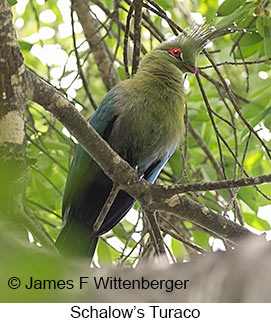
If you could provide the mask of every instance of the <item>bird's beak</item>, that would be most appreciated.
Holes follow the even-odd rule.
[[[195,74],[196,74],[197,70],[197,67],[188,65],[188,64],[185,63],[183,64],[184,66],[190,73]]]

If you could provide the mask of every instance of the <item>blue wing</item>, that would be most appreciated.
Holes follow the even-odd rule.
[[[70,168],[66,183],[63,199],[62,211],[64,224],[72,217],[75,216],[84,217],[85,210],[77,204],[83,202],[79,199],[87,189],[88,183],[95,183],[96,177],[102,172],[96,163],[82,147],[80,144],[76,148],[74,158]],[[112,127],[116,117],[115,104],[117,92],[115,89],[109,91],[98,108],[90,119],[89,122],[102,137],[106,140],[106,137]],[[78,216],[76,211],[79,211]]]
[[[154,183],[163,168],[169,159],[172,155],[176,148],[176,146],[172,146],[168,153],[166,154],[165,154],[164,158],[163,158],[150,167],[149,168],[145,173],[145,176],[144,176],[150,183]]]

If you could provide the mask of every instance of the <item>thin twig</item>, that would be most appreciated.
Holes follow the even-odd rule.
[[[158,39],[160,42],[166,39],[164,35],[156,25],[149,17],[146,13],[142,12],[142,18],[146,21],[148,25],[147,25],[142,22],[142,23],[146,29],[148,29],[154,37]],[[129,0],[125,0],[125,2],[131,6],[132,2]]]
[[[103,10],[106,15],[106,16],[110,16],[113,14],[98,0],[92,0],[92,2],[93,2]],[[124,24],[119,20],[114,20],[115,23],[120,26],[121,30],[125,32],[126,28],[126,25]],[[143,45],[141,43],[141,51],[144,56],[147,52],[147,51]],[[133,40],[134,40],[134,34],[130,31],[128,36]],[[122,6],[119,6],[119,8],[127,12],[128,12],[127,9]],[[127,1],[125,1],[130,5],[132,4]]]
[[[219,63],[216,63],[217,68],[218,67],[228,65],[238,66],[247,65],[252,65],[266,63],[271,61],[271,58],[267,58],[267,59],[256,60],[252,61],[232,62],[227,61]],[[200,70],[201,70],[213,68],[213,65],[207,65],[209,66],[199,67],[197,68]],[[209,53],[210,55],[210,52]]]
[[[207,251],[202,248],[184,238],[178,234],[177,234],[171,230],[162,225],[160,225],[161,230],[165,233],[169,235],[173,238],[192,248],[201,253],[203,254],[207,253],[205,252]]]
[[[42,147],[36,143],[34,142],[36,141],[32,140],[29,136],[26,136],[28,141],[32,143],[35,147],[41,151],[50,159],[57,165],[67,173],[68,171],[68,169],[61,164],[60,164],[58,160],[56,159],[48,152]]]
[[[221,164],[221,166],[223,174],[223,178],[225,179],[227,178],[223,155],[220,140],[225,141],[221,134],[220,133],[215,122],[212,114],[212,110],[210,106],[210,104],[204,89],[200,78],[200,76],[197,72],[196,76],[199,86],[201,92],[210,118],[212,125],[216,135],[218,146]]]
[[[132,71],[132,75],[134,75],[137,71],[139,65],[140,59],[141,38],[141,32],[142,18],[142,14],[143,0],[135,0],[133,1],[134,5],[134,12],[135,10],[134,19],[134,48],[133,52]]]
[[[222,98],[226,96],[227,98],[227,93],[226,93],[222,83],[213,78],[203,71],[202,70],[198,70],[199,74],[214,85],[221,96]],[[250,101],[237,93],[233,91],[234,96],[239,100],[247,104],[248,103],[250,103]]]
[[[78,0],[73,0],[73,7],[76,12],[83,29],[86,38],[90,47],[101,76],[104,84],[107,90],[109,90],[118,83],[118,77],[114,69],[111,68],[112,59],[112,55],[109,49],[99,31],[99,24],[97,20],[91,15],[87,2]],[[93,34],[94,30],[96,32]]]
[[[32,169],[39,174],[44,178],[45,178],[48,183],[50,183],[50,184],[57,192],[61,197],[63,194],[61,190],[56,186],[52,180],[41,171],[37,168],[33,166],[30,166],[31,170]]]
[[[250,92],[249,91],[249,70],[247,64],[245,63],[245,59],[244,59],[240,45],[241,44],[238,44],[238,48],[241,59],[244,64],[244,66],[246,74],[246,93]]]
[[[237,111],[243,121],[247,126],[251,132],[256,135],[263,144],[266,149],[266,151],[270,157],[271,158],[269,151],[267,147],[263,141],[261,139],[257,133],[250,125],[243,116],[237,103],[231,91],[229,90],[228,89],[228,93],[231,98],[231,102],[235,104],[238,111]],[[227,148],[228,150],[234,158],[239,167],[242,168],[242,166],[237,157],[227,142],[223,137],[218,130],[215,132],[222,141]],[[200,79],[197,73],[197,77],[201,92],[202,92],[203,98],[206,105],[208,111],[209,111],[208,107],[210,107],[209,102],[206,95]],[[255,186],[257,191],[265,198],[268,200],[271,200],[268,196],[261,191],[257,186]],[[244,170],[244,174],[248,177],[249,177],[248,173]],[[223,85],[228,87],[226,83],[226,82],[222,76],[221,77],[223,78],[225,85]],[[212,61],[216,70],[218,70],[215,66],[215,64],[211,58],[210,58]],[[213,124],[215,128],[216,129],[217,129],[216,124],[215,124],[213,120]],[[211,119],[212,121],[212,116],[210,113]],[[219,72],[218,73],[221,75]]]
[[[72,31],[72,35],[74,50],[76,58],[78,71],[84,87],[85,92],[94,110],[98,109],[97,108],[97,105],[92,96],[89,90],[89,86],[87,81],[85,77],[81,66],[79,54],[77,50],[76,43],[76,37],[74,27],[74,19],[73,15],[74,11],[72,8],[71,13],[71,19]]]
[[[136,228],[140,219],[140,216],[138,216],[136,224],[134,225],[132,230],[129,232],[129,236],[127,233],[127,236],[124,247],[123,246],[122,252],[119,258],[120,262],[119,261],[119,265],[121,265],[121,261],[124,257],[124,255],[125,251],[129,244],[132,239],[135,243],[136,242],[132,237],[135,232],[136,234]],[[122,223],[118,224],[121,225],[121,224]]]
[[[130,256],[138,246],[139,245],[143,242],[141,241],[144,241],[144,238],[148,231],[146,230],[142,232],[142,234],[141,238],[134,246],[126,256],[121,259],[120,260],[120,265],[122,265]]]
[[[153,211],[144,210],[144,212],[148,220],[151,230],[151,236],[156,250],[156,254],[159,255],[165,254],[165,250],[164,245],[163,238],[160,231],[156,216]]]
[[[151,0],[147,0],[151,5],[150,7],[148,4],[144,4],[143,3],[144,7],[153,12],[164,19],[165,19],[175,35],[177,35],[183,31],[183,29],[177,25],[174,21],[169,18],[166,13],[156,2]]]
[[[98,232],[104,221],[107,214],[116,198],[118,193],[119,193],[120,187],[113,185],[113,186],[109,195],[102,209],[93,226],[93,230],[94,232]]]
[[[204,141],[197,132],[189,121],[188,122],[188,127],[190,132],[199,145],[206,155],[210,161],[221,179],[224,178],[222,170],[220,166],[214,157],[212,152],[210,151],[208,147]]]
[[[28,198],[27,197],[26,201],[36,206],[49,213],[54,215],[59,218],[62,219],[62,217],[58,214],[46,207]]]
[[[242,38],[246,35],[246,31],[244,31],[248,28],[250,28],[257,19],[259,17],[253,17],[251,21],[248,23],[247,27],[242,30],[242,32],[237,39],[232,47],[232,48],[230,52],[230,56],[235,50],[235,49],[239,44]]]
[[[262,175],[253,177],[249,177],[238,179],[233,179],[217,181],[207,182],[200,182],[181,184],[177,184],[168,186],[158,185],[153,185],[154,191],[157,191],[166,187],[167,188],[167,192],[171,195],[190,192],[201,191],[209,191],[214,190],[227,189],[231,188],[238,187],[252,186],[271,182],[271,174]]]
[[[128,39],[130,31],[130,23],[134,9],[134,7],[132,3],[127,14],[125,32],[124,36],[123,51],[123,56],[126,78],[130,78],[129,68],[128,53]]]
[[[163,221],[170,227],[175,231],[173,232],[166,227],[161,224],[160,227],[163,232],[170,235],[174,238],[180,241],[185,245],[193,249],[202,253],[203,253],[207,252],[202,248],[198,246],[191,241],[186,238],[185,237],[177,227],[169,221],[159,212],[159,218]],[[190,236],[190,231],[189,234]]]
[[[265,149],[266,152],[270,160],[271,158],[270,149],[266,146],[265,142],[262,140],[258,134],[249,123],[242,114],[241,109],[237,102],[235,97],[224,78],[217,67],[216,64],[211,56],[207,51],[204,51],[205,54],[208,59],[211,63],[219,77],[227,93],[230,100],[241,119],[247,127],[256,137]]]

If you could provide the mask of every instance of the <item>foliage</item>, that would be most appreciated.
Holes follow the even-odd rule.
[[[252,133],[235,109],[223,86],[219,77],[204,54],[199,55],[198,64],[203,86],[201,90],[195,77],[189,74],[186,79],[187,95],[187,131],[181,149],[176,151],[157,181],[166,184],[217,180],[270,173],[270,153],[263,145],[270,146],[271,108],[271,70],[270,66],[271,48],[271,32],[270,5],[268,1],[243,1],[226,0],[219,6],[216,0],[187,1],[169,0],[144,1],[143,22],[141,34],[142,52],[150,50],[160,42],[163,34],[167,39],[174,34],[166,20],[164,13],[183,29],[194,19],[204,17],[215,26],[225,26],[233,22],[232,28],[240,31],[222,37],[207,47],[242,109],[241,114],[256,132]],[[52,1],[19,1],[13,8],[15,24],[26,65],[65,94],[87,119],[107,92],[76,14],[71,19],[70,2],[66,0]],[[61,227],[61,201],[68,169],[72,159],[75,143],[63,126],[41,107],[30,102],[25,113],[27,128],[27,154],[31,162],[30,168],[31,180],[26,192],[26,203],[39,220],[50,237],[55,240]],[[260,187],[246,187],[240,189],[190,193],[191,198],[224,215],[251,227],[261,232],[270,230],[270,222],[259,217],[260,208],[270,204],[271,186],[267,184]],[[98,247],[95,264],[118,263],[130,266],[150,255],[151,245],[147,222],[136,205],[132,213],[102,239]],[[130,1],[89,1],[91,15],[100,23],[99,31],[111,52],[112,64],[120,80],[126,79],[127,71],[131,72],[133,44],[130,38],[126,49],[124,39],[126,22]],[[189,259],[196,251],[194,244],[206,250],[212,249],[215,240],[195,225],[166,214],[157,215],[160,224],[174,231],[174,237],[164,233],[170,261]],[[79,60],[89,92],[95,103],[90,102],[79,71],[75,54],[79,54]],[[207,109],[202,96],[202,89],[206,93],[211,109]],[[128,67],[123,64],[123,54],[127,55]],[[73,50],[75,40],[77,51]],[[189,247],[185,240],[192,242]],[[130,26],[133,32],[133,19]],[[208,157],[206,150],[213,158]]]

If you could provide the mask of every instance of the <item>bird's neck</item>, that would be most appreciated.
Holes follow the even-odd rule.
[[[139,69],[133,78],[123,83],[125,97],[120,100],[120,105],[124,112],[128,114],[129,119],[128,124],[132,120],[131,115],[137,121],[136,126],[137,132],[142,133],[142,137],[150,138],[160,147],[162,141],[166,147],[178,144],[182,135],[185,95],[183,84],[183,73],[174,65],[163,59],[151,59],[149,55],[144,59]],[[146,129],[153,129],[154,135],[146,134]],[[129,104],[123,104],[128,101]],[[131,122],[129,127],[132,127]]]
[[[166,95],[171,95],[175,96],[184,95],[183,82],[183,73],[174,65],[163,59],[159,59],[156,57],[150,57],[145,58],[142,63],[138,71],[134,77],[134,81],[141,84],[143,86],[149,88],[153,90],[158,90],[161,94]]]

